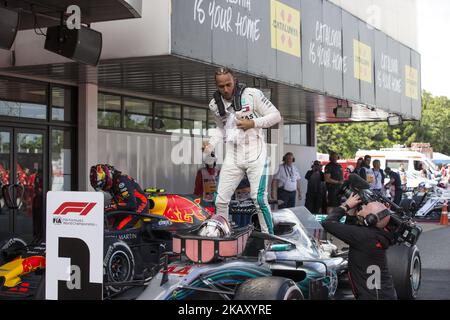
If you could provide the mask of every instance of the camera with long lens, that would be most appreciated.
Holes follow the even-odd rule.
[[[344,183],[340,191],[340,195],[346,198],[350,197],[354,194],[358,194],[362,201],[362,203],[366,205],[371,202],[378,202],[382,203],[389,208],[388,213],[390,220],[386,228],[394,235],[394,238],[397,243],[403,243],[409,246],[414,246],[417,242],[422,232],[422,228],[416,224],[408,213],[404,208],[400,207],[379,192],[370,191],[370,185],[357,174],[351,174],[348,181]]]

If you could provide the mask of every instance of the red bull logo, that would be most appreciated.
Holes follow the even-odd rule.
[[[204,221],[206,219],[202,212],[201,207],[197,204],[183,197],[176,195],[167,195],[167,204],[163,215],[173,222],[180,223],[193,223],[193,216],[200,221]]]
[[[33,257],[26,258],[22,261],[22,265],[23,271],[24,274],[33,272],[34,271],[45,268],[45,257],[41,256],[31,256]]]

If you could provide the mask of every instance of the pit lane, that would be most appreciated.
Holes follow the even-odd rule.
[[[421,288],[418,295],[418,300],[450,300],[450,255],[448,254],[450,241],[450,227],[446,227],[435,224],[427,224],[420,224],[424,227],[424,231],[417,244],[420,250],[422,261],[422,281]]]
[[[448,254],[450,241],[450,227],[441,226],[439,223],[418,223],[423,228],[423,232],[417,244],[420,251],[422,262],[422,277],[421,286],[418,295],[417,300],[450,300],[450,255]],[[341,289],[337,291],[336,299],[341,300],[354,300],[354,297],[345,278],[341,283]],[[335,237],[329,236],[330,240],[340,248],[347,247],[347,245]]]

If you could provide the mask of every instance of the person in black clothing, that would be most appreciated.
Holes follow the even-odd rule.
[[[310,170],[306,173],[305,178],[308,182],[305,206],[310,212],[314,214],[321,213],[322,207],[323,197],[322,193],[323,189],[324,175],[321,169],[321,163],[316,160],[313,164]]]
[[[104,211],[106,212],[119,211],[131,211],[140,214],[148,214],[149,204],[146,194],[135,180],[130,176],[124,174],[112,166],[107,164],[97,164],[99,165],[92,166],[90,172],[90,178],[91,186],[97,191],[101,191],[109,193],[112,196],[111,203],[105,206]],[[113,224],[113,228],[117,230],[124,230],[132,228],[139,221],[139,217],[130,215],[126,215],[125,217],[115,217]]]
[[[357,161],[355,170],[352,173],[358,174],[361,177],[365,180],[366,180],[365,175],[365,169],[363,169],[364,160],[363,158],[359,158]]]
[[[322,224],[325,230],[343,241],[349,245],[349,255],[348,260],[349,278],[355,298],[359,300],[396,300],[397,297],[392,278],[388,270],[386,252],[390,245],[394,244],[394,238],[392,234],[384,229],[389,222],[390,216],[383,216],[382,212],[387,209],[384,205],[378,202],[372,202],[366,205],[363,205],[360,211],[356,212],[356,208],[361,204],[361,200],[358,195],[352,195],[343,205],[334,209],[331,215],[326,218]],[[366,226],[364,223],[366,217],[371,214],[377,215],[378,221],[377,225]],[[341,218],[347,214],[345,225],[340,223]]]
[[[330,163],[326,165],[325,169],[325,173],[324,177],[326,184],[328,196],[327,197],[328,206],[327,213],[330,214],[332,210],[340,205],[340,198],[338,194],[342,184],[343,184],[343,173],[342,168],[337,162],[339,158],[338,154],[335,152],[330,152]]]
[[[391,170],[391,168],[387,167],[386,166],[385,172],[390,178],[390,180],[388,184],[386,184],[385,188],[388,189],[392,186],[394,186],[395,187],[394,198],[393,202],[399,206],[402,199],[402,193],[403,193],[400,175],[397,173]]]
[[[367,180],[367,170],[370,170],[371,168],[371,156],[369,155],[365,155],[365,157],[364,157],[361,169],[359,172],[359,175],[365,180]]]

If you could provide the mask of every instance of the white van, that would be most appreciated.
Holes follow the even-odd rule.
[[[382,170],[389,166],[394,171],[398,172],[402,164],[406,172],[407,180],[407,187],[415,188],[421,182],[425,182],[430,183],[440,177],[440,173],[436,168],[433,161],[420,152],[414,151],[404,148],[388,148],[390,149],[372,150],[359,150],[356,154],[356,159],[360,158],[364,158],[365,155],[370,155],[372,160],[380,160]],[[427,169],[431,175],[431,179],[423,178],[420,171],[422,169]]]

